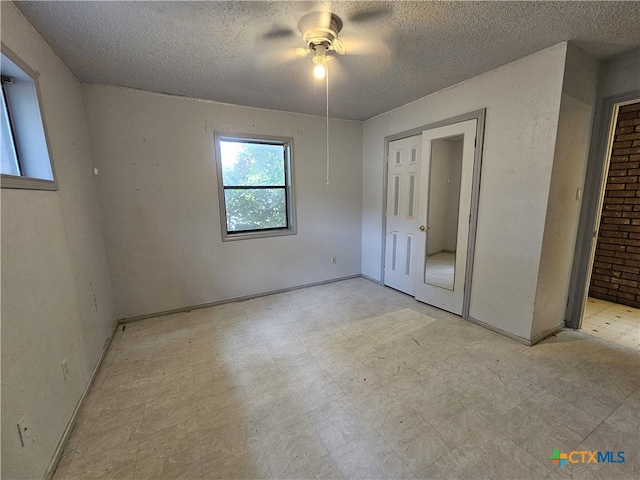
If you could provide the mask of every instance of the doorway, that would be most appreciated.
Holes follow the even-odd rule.
[[[467,115],[428,126],[417,135],[416,129],[399,138],[386,138],[387,157],[385,195],[385,216],[383,274],[383,284],[413,296],[418,300],[467,318],[477,215],[482,136],[484,124],[484,110]]]
[[[592,297],[589,297],[586,304],[581,327],[581,331],[588,334],[616,344],[637,350],[640,350],[640,309]]]
[[[627,94],[605,99],[600,117],[594,124],[594,143],[588,164],[584,203],[581,213],[567,312],[565,322],[568,327],[582,330],[586,333],[639,350],[640,324],[640,237],[640,184],[638,180],[640,172],[640,91]]]

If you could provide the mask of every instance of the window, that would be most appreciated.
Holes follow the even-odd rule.
[[[226,240],[295,234],[292,183],[292,163],[291,159],[292,139],[282,138],[215,133],[215,143],[222,224],[222,238]]]
[[[1,79],[2,83],[2,96],[1,101],[2,105],[1,118],[2,127],[1,138],[2,143],[1,160],[1,173],[11,175],[20,175],[20,171],[13,133],[8,111],[5,90],[5,85],[12,81],[10,77],[2,75]]]
[[[0,64],[1,74],[0,81],[2,93],[1,97],[0,120],[1,147],[0,170],[3,188],[15,188],[57,190],[49,153],[43,120],[41,113],[38,92],[37,75],[3,44]]]

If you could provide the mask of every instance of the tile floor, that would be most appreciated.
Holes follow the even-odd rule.
[[[581,330],[585,333],[598,337],[611,342],[632,348],[640,351],[640,309],[635,308],[589,297],[586,304]]]
[[[530,348],[364,279],[349,280],[135,323],[119,328],[85,404],[53,478],[58,479],[116,478],[121,479],[259,479],[274,478],[321,479],[550,478],[638,478],[640,471],[640,353],[576,331],[564,331]],[[548,459],[553,450],[625,450],[625,463],[556,466]]]

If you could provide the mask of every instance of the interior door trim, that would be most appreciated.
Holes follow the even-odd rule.
[[[465,121],[476,119],[476,140],[472,184],[471,211],[469,230],[468,249],[465,279],[465,291],[462,314],[462,318],[469,319],[470,295],[471,281],[473,269],[479,200],[481,169],[486,113],[486,108],[478,110],[408,130],[385,137],[384,141],[383,186],[382,228],[381,233],[382,243],[380,267],[380,284],[384,285],[384,267],[386,247],[386,219],[387,201],[386,196],[388,180],[387,175],[387,164],[389,160],[389,143],[393,141],[420,134],[424,131]]]

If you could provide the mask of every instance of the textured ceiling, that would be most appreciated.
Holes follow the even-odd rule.
[[[160,2],[42,1],[14,3],[81,82],[116,85],[258,107],[313,114],[324,114],[324,84],[313,84],[311,58],[290,58],[294,48],[305,46],[297,28],[298,20],[307,12],[330,9],[345,21],[340,37],[357,46],[382,40],[388,46],[390,62],[383,56],[344,55],[330,62],[330,116],[348,119],[366,119],[565,40],[573,40],[579,47],[602,59],[640,48],[640,2],[364,2],[344,1],[322,2]]]

